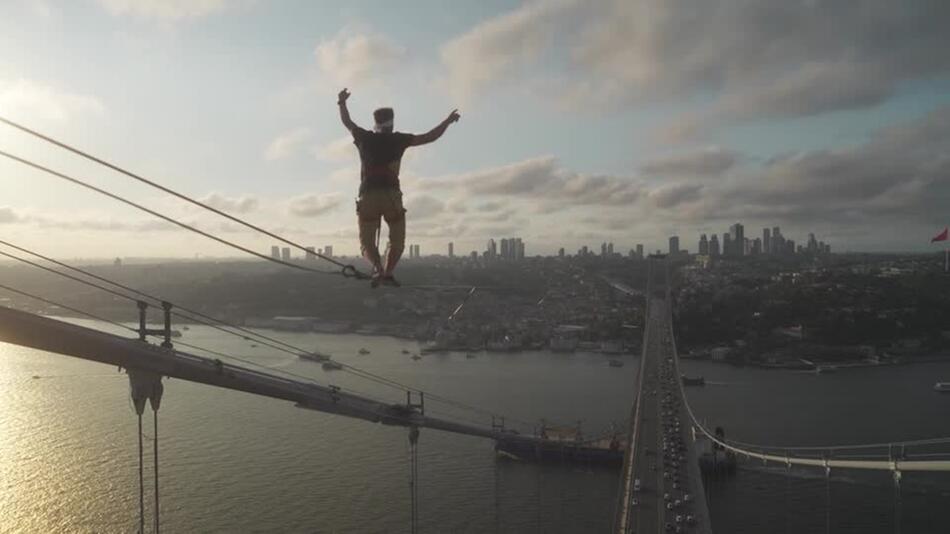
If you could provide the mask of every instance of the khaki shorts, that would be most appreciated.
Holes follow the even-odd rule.
[[[361,249],[365,251],[375,246],[381,218],[385,220],[389,229],[389,249],[401,251],[404,249],[406,228],[405,223],[405,209],[402,202],[402,192],[396,188],[387,187],[383,188],[371,188],[362,193],[356,202],[356,209],[359,221],[359,229]]]

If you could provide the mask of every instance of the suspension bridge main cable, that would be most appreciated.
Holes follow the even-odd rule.
[[[254,341],[273,349],[296,356],[310,353],[304,349],[285,342],[221,320],[174,304],[172,314],[178,317],[196,322],[228,334]],[[337,362],[348,372],[362,378],[403,391],[408,390],[423,393],[428,399],[460,409],[496,418],[498,413],[461,402],[408,385],[342,362]],[[89,277],[125,290],[156,302],[165,302],[161,298],[82,269],[54,259],[31,250],[0,239],[0,244],[4,245]],[[0,251],[0,255],[109,293],[133,301],[137,301],[133,297],[92,282],[8,253]],[[270,369],[254,362],[192,345],[191,347],[221,356],[226,356],[248,364]],[[284,374],[307,380],[311,378],[284,370],[278,370]],[[507,419],[530,427],[531,423],[515,418]],[[112,321],[101,319],[108,322],[136,332],[136,330]],[[71,311],[85,315],[90,314],[65,306]],[[184,310],[185,314],[173,310]],[[243,333],[239,333],[229,330],[229,328]],[[102,318],[93,316],[96,320]]]
[[[348,269],[352,276],[366,277],[351,265],[339,261],[331,257],[309,249],[302,245],[247,221],[170,188],[82,150],[1,116],[0,122],[91,161],[152,187],[216,214],[236,223],[296,248],[312,256],[316,256],[341,268],[345,273]]]
[[[292,268],[313,273],[333,275],[337,274],[358,279],[363,279],[367,276],[352,265],[333,262],[342,266],[340,271],[327,271],[313,268],[272,257],[218,236],[144,206],[126,198],[79,179],[0,149],[0,155],[22,164],[106,196],[178,226],[227,246],[265,260]]]

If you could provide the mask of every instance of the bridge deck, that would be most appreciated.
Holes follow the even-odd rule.
[[[349,393],[341,389],[246,368],[172,349],[165,349],[134,339],[127,338],[37,315],[0,306],[0,341],[116,366],[205,384],[293,402],[299,407],[385,424],[426,428],[498,440],[537,442],[536,436],[518,434],[426,416],[399,403],[388,404]]]
[[[643,350],[638,382],[638,391],[631,419],[631,442],[622,473],[615,528],[618,533],[655,533],[677,531],[695,533],[711,533],[703,486],[690,426],[676,365],[667,287],[654,294],[652,265],[646,293],[650,299],[644,331]],[[663,293],[666,298],[656,298]]]

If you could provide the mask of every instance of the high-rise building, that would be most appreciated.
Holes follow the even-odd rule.
[[[414,257],[418,259],[419,258],[421,258],[420,249],[420,245],[416,244],[417,245],[413,245],[414,249]]]
[[[498,253],[497,244],[494,239],[489,239],[486,251],[486,255],[488,259],[495,259]]]
[[[564,258],[565,256],[565,250],[562,246],[558,251],[558,257],[560,258]]]
[[[809,235],[806,247],[807,251],[811,254],[814,254],[818,252],[818,243],[815,237],[814,233],[809,233]]]
[[[607,255],[609,256],[613,256],[614,252],[614,243],[610,241],[607,245]]]
[[[333,246],[331,245],[326,245],[323,250],[323,252],[324,256],[329,257],[333,257]]]
[[[636,247],[636,253],[638,258],[643,259],[644,257],[644,248],[643,244],[637,244]]]
[[[708,252],[710,256],[715,257],[719,257],[721,253],[720,245],[718,237],[716,234],[712,234],[710,239],[708,243]]]
[[[502,259],[506,260],[510,259],[511,249],[511,245],[510,240],[506,238],[502,238],[500,244],[500,255]]]
[[[732,239],[732,247],[729,251],[732,256],[741,256],[745,254],[745,242],[744,229],[743,225],[739,223],[736,223],[730,227],[730,235]]]
[[[280,247],[275,245],[271,247],[271,257],[275,259],[280,259],[281,255],[280,251]]]
[[[762,245],[762,253],[771,253],[771,232],[769,228],[763,228]]]
[[[777,226],[772,228],[771,237],[770,249],[770,253],[784,253],[785,244],[783,236],[781,235],[780,228]]]
[[[516,242],[517,244],[517,259],[522,261],[525,257],[525,245],[521,238],[517,238]]]
[[[671,236],[669,239],[669,254],[671,255],[678,254],[680,250],[679,245],[679,236]]]
[[[287,261],[291,260],[291,249],[288,247],[283,247],[281,250],[281,258],[283,261]]]
[[[747,256],[752,254],[751,253],[752,246],[752,242],[749,238],[745,238],[743,242],[743,255]]]
[[[447,249],[448,257],[450,258],[454,258],[454,243],[449,241]]]
[[[316,259],[316,252],[315,247],[311,246],[307,246],[309,247],[306,247],[306,252],[305,259],[309,261],[312,261]]]
[[[601,245],[601,257],[606,257],[607,255],[607,243],[605,242],[604,241]]]
[[[763,249],[762,240],[759,238],[755,238],[752,242],[751,247],[751,251],[750,249],[751,254],[756,255],[761,254]]]
[[[709,255],[709,242],[706,233],[701,234],[698,247],[698,253],[701,255]]]

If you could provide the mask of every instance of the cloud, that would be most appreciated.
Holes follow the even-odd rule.
[[[404,57],[405,49],[393,43],[385,37],[378,34],[356,33],[351,29],[344,28],[339,34],[332,39],[322,41],[315,50],[317,63],[323,73],[331,79],[336,86],[352,86],[372,81],[390,69]]]
[[[446,208],[445,203],[435,197],[428,195],[418,195],[408,198],[405,204],[406,212],[414,219],[425,219],[433,217],[442,213]]]
[[[287,158],[299,152],[302,147],[309,141],[312,136],[311,130],[306,127],[299,127],[281,134],[271,141],[265,151],[265,158],[270,161],[273,161]]]
[[[650,192],[649,197],[656,206],[663,208],[671,208],[683,203],[699,199],[703,186],[698,184],[679,183],[660,186]]]
[[[213,207],[229,213],[248,213],[255,210],[259,204],[259,199],[247,196],[229,197],[216,193],[212,193],[200,199],[200,201]]]
[[[331,193],[327,194],[308,194],[291,199],[289,206],[290,213],[299,217],[315,218],[325,214],[337,208],[342,202],[341,196],[337,193]]]
[[[737,153],[720,148],[708,148],[649,160],[640,167],[640,172],[646,175],[669,176],[712,176],[719,175],[733,167],[737,161]]]
[[[353,141],[353,137],[349,135],[344,136],[314,149],[314,154],[319,160],[334,162],[341,162],[352,161],[359,155]]]
[[[61,90],[50,85],[23,78],[19,78],[15,80],[0,80],[0,113],[14,116],[19,115],[42,118],[46,120],[63,122],[80,115],[100,114],[104,112],[104,105],[95,97],[73,93]]]
[[[819,0],[784,2],[672,2],[665,0],[607,0],[600,2],[568,0],[550,3],[532,2],[479,24],[443,47],[442,58],[452,91],[477,95],[490,85],[527,78],[558,92],[561,102],[585,109],[701,97],[712,101],[707,109],[682,119],[674,133],[687,136],[726,121],[813,116],[830,111],[867,108],[889,99],[903,82],[930,79],[950,74],[950,36],[944,21],[950,20],[950,3],[937,0],[916,2]]]
[[[9,224],[23,222],[25,217],[12,208],[5,206],[0,206],[0,224]]]
[[[460,187],[471,195],[503,196],[564,204],[583,205],[599,204],[604,205],[625,205],[634,201],[641,195],[641,183],[631,178],[599,175],[587,175],[573,172],[561,167],[557,159],[551,156],[542,156],[502,166],[480,170],[453,177],[442,178],[428,182],[432,187]]]
[[[99,4],[103,6],[109,13],[115,16],[129,15],[141,18],[167,20],[194,19],[203,17],[223,10],[233,3],[227,0],[98,0]]]
[[[574,2],[557,0],[544,2],[530,2],[513,11],[488,20],[476,26],[464,34],[446,43],[440,50],[442,62],[448,72],[447,86],[450,92],[462,101],[466,101],[492,83],[520,66],[537,58],[543,50],[553,43],[558,18],[565,15]]]

